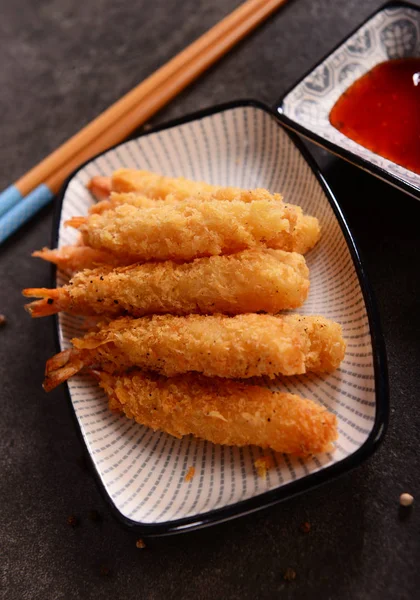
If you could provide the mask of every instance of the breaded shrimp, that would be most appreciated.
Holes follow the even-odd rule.
[[[290,225],[288,232],[283,232],[281,236],[281,248],[290,252],[294,251],[303,254],[313,247],[319,239],[320,235],[320,229],[318,220],[314,217],[308,215],[304,215],[302,209],[298,206],[278,202],[284,207],[284,214]],[[164,200],[154,200],[142,195],[134,193],[111,193],[111,197],[92,206],[89,211],[90,214],[100,214],[108,210],[112,210],[123,204],[127,204],[140,208],[149,208],[155,206],[163,206],[162,203],[173,204],[180,202],[172,195],[167,196]],[[221,200],[215,195],[203,194],[200,198],[201,201],[208,201]],[[229,201],[235,200],[250,202],[250,198],[246,200],[242,197],[230,198]]]
[[[344,355],[345,347],[340,325],[322,317],[292,315],[278,316],[259,314],[245,314],[232,317],[224,315],[201,316],[193,315],[182,317],[168,315],[138,318],[124,317],[98,327],[98,330],[72,340],[74,348],[70,353],[56,355],[47,362],[44,386],[47,391],[68,378],[70,370],[76,372],[84,366],[99,365],[105,370],[113,371],[135,367],[152,370],[168,376],[195,371],[205,375],[232,378],[246,378],[257,376],[295,375],[311,371],[318,372],[331,371],[338,367]]]
[[[226,188],[222,188],[212,193],[208,192],[204,192],[199,195],[181,198],[175,194],[169,194],[163,198],[151,198],[138,192],[131,192],[125,193],[113,192],[105,199],[90,207],[89,214],[104,212],[122,204],[128,204],[142,208],[155,206],[160,202],[164,202],[170,204],[175,204],[180,202],[193,201],[209,202],[214,201],[238,201],[247,203],[257,201],[273,201],[283,205],[281,194],[272,194],[265,189],[245,190],[241,190],[237,188],[227,188],[231,191],[228,195],[222,191]],[[297,208],[290,204],[291,210]]]
[[[216,185],[190,180],[183,177],[172,178],[151,172],[128,169],[121,169],[113,172],[111,186],[113,192],[132,192],[139,193],[154,199],[165,199],[170,195],[179,200],[205,197],[212,194],[217,200],[231,200],[236,199],[248,202],[255,200],[265,200],[282,201],[281,194],[273,194],[262,188],[247,190],[237,187],[229,187]]]
[[[192,263],[177,264],[171,261],[129,266],[115,269],[103,267],[79,273],[65,286],[58,289],[32,288],[22,290],[25,296],[43,298],[25,306],[33,317],[47,316],[62,311],[83,315],[96,315],[119,316],[127,313],[138,317],[143,315],[169,313],[180,315],[192,313],[206,314],[219,313],[235,314],[262,311],[275,314],[281,310],[296,308],[305,301],[309,287],[308,271],[304,258],[300,254],[262,248],[243,251],[237,254],[195,259]]]
[[[133,371],[127,374],[112,375],[104,372],[94,372],[101,386],[108,395],[110,408],[124,412],[127,417],[156,430],[161,430],[178,438],[190,434],[217,444],[242,446],[251,444],[281,452],[302,455],[332,450],[332,443],[337,437],[336,417],[316,402],[287,393],[274,392],[262,387],[229,380],[210,379],[197,375],[185,375],[168,379],[138,371]]]
[[[128,204],[140,208],[151,208],[164,205],[165,204],[179,204],[179,200],[170,195],[163,200],[159,199],[158,200],[150,198],[144,195],[133,193],[118,193],[112,192],[108,198],[93,205],[89,208],[89,214],[101,214],[108,210],[112,210],[123,204]]]
[[[68,246],[64,246],[58,249],[50,249],[46,248],[32,253],[32,257],[37,257],[57,265],[60,270],[66,273],[71,274],[84,269],[92,269],[100,265],[122,266],[130,263],[106,251],[94,249],[88,246],[72,245]]]
[[[279,193],[272,194],[263,188],[248,190],[236,187],[224,187],[191,180],[181,177],[173,178],[146,171],[140,171],[129,169],[121,169],[114,172],[112,177],[95,177],[86,185],[98,201],[107,200],[112,192],[139,194],[157,200],[168,200],[170,196],[177,201],[192,198],[206,199],[210,194],[219,200],[231,200],[235,199],[248,202],[254,200],[268,200],[281,201],[283,197]]]
[[[172,178],[160,175],[152,172],[129,169],[119,169],[112,174],[111,185],[112,191],[121,192],[137,192],[156,199],[163,199],[169,194],[177,195],[180,200],[192,197],[203,192],[214,192],[221,187],[201,182],[192,181],[182,177]]]
[[[85,244],[94,248],[111,252],[133,262],[152,260],[190,260],[198,257],[234,253],[263,243],[268,247],[283,249],[294,238],[297,213],[284,210],[284,206],[273,202],[257,201],[249,203],[232,201],[204,202],[190,200],[174,205],[160,203],[155,207],[141,209],[127,204],[123,204],[101,214],[94,214],[87,217],[74,217],[65,224],[80,229]]]

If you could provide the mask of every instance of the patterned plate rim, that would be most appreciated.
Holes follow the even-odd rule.
[[[383,438],[387,428],[389,415],[389,392],[387,363],[385,345],[375,299],[364,269],[359,251],[342,212],[328,184],[313,158],[296,135],[286,129],[285,131],[299,151],[319,182],[328,200],[343,233],[351,255],[360,284],[368,318],[372,344],[375,387],[376,413],[373,427],[367,439],[354,453],[336,463],[302,478],[256,496],[231,505],[188,517],[156,524],[144,523],[127,518],[117,508],[110,497],[101,479],[86,445],[73,405],[68,385],[65,384],[66,393],[78,434],[88,455],[95,481],[112,514],[124,526],[145,536],[163,536],[194,530],[233,519],[270,506],[313,488],[356,467],[369,457],[378,447]],[[267,113],[282,127],[275,110],[258,101],[245,99],[218,105],[175,119],[142,133],[135,133],[126,140],[145,136],[189,122],[237,108],[249,106],[254,107]],[[88,160],[75,170],[66,180],[56,199],[52,232],[52,247],[56,247],[58,242],[61,211],[67,187],[75,175],[89,163],[111,149],[122,144],[117,144]],[[55,338],[57,350],[60,351],[58,315],[55,315]],[[56,268],[52,265],[51,272],[52,285],[56,286]]]
[[[291,118],[284,114],[284,102],[287,96],[338,49],[342,46],[365,25],[382,11],[393,8],[408,8],[420,13],[420,7],[404,0],[391,0],[377,9],[362,22],[309,69],[295,82],[286,91],[277,102],[275,108],[278,118],[282,124],[289,129],[300,134],[306,138],[329,151],[333,154],[340,157],[402,191],[415,198],[420,200],[420,188],[408,182],[403,178],[391,173],[349,150],[336,143],[327,140],[310,129],[301,125]]]

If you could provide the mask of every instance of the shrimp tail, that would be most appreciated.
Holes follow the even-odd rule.
[[[118,264],[118,260],[108,252],[91,248],[91,247],[78,244],[74,245],[64,246],[58,249],[52,249],[44,248],[33,253],[32,256],[38,257],[46,261],[56,264],[60,270],[70,275],[84,269],[92,269],[100,265],[114,265]],[[126,261],[120,261],[121,264],[126,264]]]
[[[48,262],[51,262],[57,264],[57,256],[58,250],[54,249],[50,249],[46,247],[45,247],[40,250],[39,250],[32,252],[31,256],[40,258]]]
[[[56,289],[40,288],[25,288],[22,293],[26,297],[35,297],[42,298],[25,305],[25,310],[34,318],[36,318],[53,315],[64,309],[64,299],[67,298],[68,294],[64,289],[60,288]]]
[[[43,388],[47,393],[80,371],[84,366],[84,362],[80,357],[80,353],[72,349],[67,349],[57,354],[46,362],[45,377],[43,384]]]
[[[95,176],[90,180],[86,186],[96,200],[100,201],[108,198],[111,192],[112,185],[112,181],[111,177]]]
[[[64,222],[65,226],[70,227],[74,227],[72,228],[78,229],[84,224],[87,222],[87,217],[80,216],[76,216]]]

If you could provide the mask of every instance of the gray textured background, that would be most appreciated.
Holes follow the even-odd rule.
[[[52,322],[31,320],[23,311],[22,287],[49,285],[50,271],[45,264],[28,258],[31,251],[49,243],[53,208],[48,207],[0,248],[0,309],[7,317],[7,326],[0,330],[0,439],[1,597],[8,599],[37,599],[196,598],[409,599],[417,597],[419,585],[420,533],[420,506],[415,506],[406,520],[398,510],[398,495],[408,490],[420,499],[418,438],[420,429],[419,277],[418,270],[420,204],[325,152],[314,150],[345,212],[361,250],[380,309],[388,351],[392,407],[390,427],[384,443],[374,457],[354,471],[311,492],[251,516],[188,535],[148,541],[146,551],[135,548],[136,536],[122,528],[110,515],[83,458],[84,454],[62,388],[47,396],[40,387],[45,360],[55,351]],[[0,188],[6,186],[124,93],[240,3],[232,0],[163,0],[130,2],[126,0],[13,0],[0,0],[0,115]],[[152,120],[158,123],[213,104],[241,97],[254,97],[272,104],[293,82],[355,26],[382,3],[377,0],[294,0]],[[78,514],[82,523],[75,530],[65,524],[68,514]],[[295,581],[286,583],[281,575],[289,565],[298,573]],[[100,510],[104,521],[95,524],[88,519],[90,509]],[[311,521],[311,532],[304,535],[299,528],[303,521]],[[108,577],[100,575],[103,564],[111,570]]]

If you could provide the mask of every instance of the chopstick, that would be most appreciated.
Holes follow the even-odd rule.
[[[89,124],[11,186],[0,195],[0,243],[52,199],[68,175],[82,163],[98,153],[121,141],[160,109],[277,9],[288,0],[247,0],[247,1],[148,78],[106,110]]]

